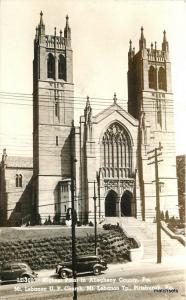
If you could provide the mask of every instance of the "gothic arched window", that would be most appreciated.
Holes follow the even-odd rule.
[[[16,179],[15,177],[16,181],[15,179],[16,183],[16,187],[22,187],[22,175],[20,174],[16,174]]]
[[[50,78],[55,79],[55,60],[54,56],[50,53],[48,54],[47,65],[47,77]]]
[[[23,175],[19,174],[19,178],[18,183],[19,181],[19,187],[22,187],[22,176]]]
[[[149,82],[149,88],[154,89],[156,89],[156,71],[154,67],[152,66],[151,66],[148,72]]]
[[[66,80],[66,63],[65,58],[64,56],[60,54],[59,56],[58,65],[58,78],[61,79]]]
[[[19,185],[18,178],[18,174],[16,174],[16,187],[20,186]]]
[[[166,90],[166,73],[164,68],[160,67],[158,74],[158,83],[159,89]]]
[[[102,139],[102,155],[101,153],[102,161],[102,168],[105,177],[131,177],[132,159],[132,149],[130,139],[128,134],[122,125],[115,123],[111,124],[105,132]]]

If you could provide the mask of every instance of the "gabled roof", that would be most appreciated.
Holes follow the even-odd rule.
[[[138,120],[136,119],[125,110],[119,105],[118,104],[114,102],[114,103],[94,116],[93,119],[95,123],[99,122],[103,119],[107,117],[112,114],[112,113],[116,111],[126,119],[130,123],[134,126],[138,126]]]

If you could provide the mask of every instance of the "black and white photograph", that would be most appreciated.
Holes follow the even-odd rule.
[[[67,300],[136,300],[186,300],[185,283],[186,254],[185,250],[186,142],[184,131],[186,127],[186,0],[52,0],[0,0],[0,300],[60,299]]]

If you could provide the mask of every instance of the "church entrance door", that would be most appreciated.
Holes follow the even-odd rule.
[[[132,216],[132,204],[133,196],[131,192],[129,191],[125,191],[121,199],[121,216]]]
[[[115,191],[111,190],[107,195],[105,199],[105,216],[108,217],[112,217],[116,216],[116,207],[117,193]]]

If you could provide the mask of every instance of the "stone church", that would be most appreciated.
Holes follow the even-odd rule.
[[[43,222],[47,217],[64,219],[71,206],[71,179],[73,174],[75,186],[75,206],[78,218],[81,222],[94,220],[94,195],[96,195],[97,216],[98,220],[102,220],[106,217],[134,217],[146,220],[154,218],[156,204],[155,161],[154,152],[150,152],[161,145],[158,158],[160,207],[163,212],[168,211],[170,216],[178,216],[178,200],[174,125],[173,121],[174,115],[174,104],[171,81],[171,64],[169,56],[169,45],[164,30],[161,50],[157,48],[156,42],[147,47],[143,29],[142,27],[139,42],[139,48],[136,53],[130,40],[128,58],[128,111],[124,110],[118,103],[116,93],[111,104],[98,114],[94,114],[91,105],[91,99],[87,97],[86,105],[78,126],[74,126],[74,93],[73,70],[73,52],[71,46],[71,31],[67,15],[65,29],[58,34],[54,29],[54,35],[46,35],[42,11],[39,24],[36,30],[34,45],[33,76],[33,172],[21,191],[21,195],[30,184],[30,197],[17,199],[15,203],[10,201],[7,193],[8,189],[16,189],[12,187],[16,175],[8,182],[5,175],[9,159],[8,155],[5,150],[1,164],[1,174],[0,207],[3,217],[2,224],[6,224],[16,213],[16,220],[30,220],[34,223]],[[23,183],[27,167],[20,169]],[[21,158],[16,170],[22,166]],[[16,205],[20,208],[15,214]]]

